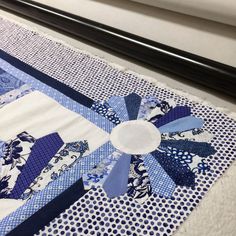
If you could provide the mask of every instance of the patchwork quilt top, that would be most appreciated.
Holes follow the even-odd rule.
[[[91,96],[92,90],[87,93],[74,86],[75,82],[83,83],[83,75],[75,75],[71,83],[59,78],[54,78],[9,55],[5,51],[0,51],[0,224],[0,235],[135,235],[171,235],[194,209],[214,182],[230,165],[235,158],[235,137],[236,123],[232,119],[212,108],[188,100],[164,88],[155,87],[148,82],[126,73],[127,78],[122,82],[124,87],[118,87],[115,92],[107,87],[107,95],[96,99]],[[116,70],[105,79],[111,88],[116,81]],[[99,84],[104,78],[97,76],[93,80]],[[89,58],[95,61],[99,59]]]

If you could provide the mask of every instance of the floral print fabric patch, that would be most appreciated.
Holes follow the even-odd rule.
[[[4,148],[1,161],[2,165],[1,175],[0,186],[0,198],[8,197],[15,185],[18,177],[21,173],[26,163],[31,151],[31,149],[36,141],[35,138],[30,135],[26,132],[23,132],[19,134],[18,133],[17,137],[13,139],[8,141],[4,144]]]
[[[48,135],[47,135],[40,138],[36,140],[28,159],[23,170],[22,171],[17,180],[15,186],[10,194],[9,198],[15,199],[19,199],[20,197],[24,192],[33,180],[38,176],[41,171],[47,164],[59,149],[60,149],[63,144],[63,140],[61,138],[58,133],[53,133]]]
[[[83,175],[83,180],[84,188],[87,190],[94,188],[98,186],[102,186],[119,158],[120,158],[121,154],[121,153],[117,151],[115,152],[114,152],[110,155],[102,160],[100,163],[87,173]]]
[[[138,156],[132,156],[131,161],[129,176],[127,188],[127,195],[133,198],[139,202],[141,204],[147,200],[152,193],[152,189],[148,173],[146,169],[146,167],[142,159]]]
[[[33,90],[30,86],[26,85],[22,85],[22,86],[16,89],[14,89],[0,96],[0,108],[4,107],[7,104],[33,91]]]
[[[17,89],[23,85],[25,84],[20,80],[16,78],[12,78],[10,75],[0,68],[0,95],[3,95],[8,92],[12,90]]]
[[[81,159],[89,149],[89,147],[87,141],[77,141],[79,142],[75,142],[64,144],[55,155],[42,170],[41,172],[24,192],[21,197],[24,200],[29,199],[35,194],[39,191],[43,189],[50,183],[58,178],[67,170],[73,167],[77,162],[81,161]]]

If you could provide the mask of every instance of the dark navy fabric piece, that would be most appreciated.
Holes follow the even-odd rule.
[[[128,181],[128,177],[130,168],[131,156],[127,154],[123,154],[119,159],[111,171],[111,172],[107,178],[103,185],[103,187],[106,193],[109,198],[119,197],[121,195],[125,194],[127,190]]]
[[[139,110],[141,102],[141,97],[138,95],[134,93],[130,94],[128,96],[124,97],[125,101],[128,114],[129,118],[129,120],[136,120],[138,115]]]
[[[184,106],[178,106],[172,109],[166,114],[160,118],[158,120],[154,122],[154,125],[158,128],[177,119],[187,116],[191,115],[191,111],[190,107]]]
[[[216,151],[209,143],[203,142],[198,142],[183,140],[163,140],[160,145],[160,146],[167,147],[177,148],[177,149],[185,151],[198,155],[202,157],[206,157],[210,155],[212,155],[216,153]]]
[[[31,236],[35,234],[46,225],[47,225],[61,213],[63,212],[79,199],[85,194],[88,192],[84,189],[82,178],[79,179],[79,180],[70,187],[55,198],[43,207],[40,209],[29,218],[15,228],[10,232],[6,235],[9,236],[17,236],[21,235],[26,236]]]
[[[121,123],[121,122],[118,116],[112,107],[106,102],[94,102],[93,106],[92,104],[91,110],[95,111],[95,112],[104,117],[110,121],[114,124],[117,125]]]
[[[170,177],[175,183],[177,185],[189,187],[193,187],[195,184],[195,175],[188,167],[184,166],[177,160],[172,157],[167,156],[166,154],[158,151],[155,151],[151,153],[162,167],[167,173]]]
[[[37,140],[32,148],[31,154],[30,155],[22,171],[17,180],[14,188],[9,196],[9,198],[18,199],[30,185],[48,163],[51,159],[63,145],[63,142],[58,133],[52,133]]]
[[[78,92],[68,86],[57,80],[35,69],[29,65],[8,54],[0,49],[0,58],[1,58],[20,70],[32,76],[38,80],[59,91],[75,101],[89,108],[91,108],[91,107],[94,102],[94,101],[81,93]]]

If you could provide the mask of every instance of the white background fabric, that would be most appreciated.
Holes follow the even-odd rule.
[[[37,139],[53,132],[58,132],[64,142],[68,143],[68,142],[88,140],[89,154],[109,140],[109,134],[107,133],[76,113],[65,108],[49,97],[40,92],[35,91],[7,105],[0,110],[0,115],[1,119],[0,126],[0,140],[7,140],[15,136],[19,133],[25,131]]]
[[[6,216],[12,212],[13,212],[18,208],[24,204],[24,201],[20,200],[8,199],[0,199],[0,220],[1,220]]]
[[[49,97],[40,92],[35,91],[7,105],[0,110],[0,115],[1,119],[0,126],[0,140],[7,141],[23,131],[26,131],[34,137],[39,138],[53,132],[58,132],[64,142],[82,141],[87,139],[89,146],[89,151],[85,154],[89,154],[108,141],[110,135],[107,133],[76,113],[65,108]],[[0,220],[15,210],[23,204],[23,201],[19,200],[12,200],[0,199]]]

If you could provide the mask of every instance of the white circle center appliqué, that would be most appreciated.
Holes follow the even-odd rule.
[[[161,139],[161,135],[158,129],[151,123],[147,121],[139,120],[133,120],[131,121],[124,122],[113,128],[113,129],[110,135],[110,140],[114,147],[121,151],[122,151],[128,154],[139,155],[141,155],[146,154],[153,151],[160,145]]]

